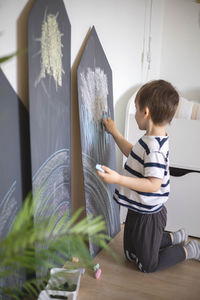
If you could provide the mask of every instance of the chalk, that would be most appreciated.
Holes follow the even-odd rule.
[[[103,173],[105,173],[105,172],[102,168],[100,164],[96,164],[96,169]]]
[[[105,127],[104,124],[103,119],[108,119],[108,112],[104,111],[103,111],[101,123],[103,131],[104,129],[107,135],[109,133],[107,132]]]
[[[93,266],[94,271],[97,271],[100,267],[100,265],[98,263]]]
[[[102,272],[100,268],[95,272],[95,278],[98,280],[100,277]]]
[[[108,112],[104,111],[103,112],[103,117],[104,119],[108,119]]]

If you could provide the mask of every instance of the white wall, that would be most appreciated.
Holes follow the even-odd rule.
[[[18,39],[19,39],[17,30],[18,28],[18,20],[24,8],[28,1],[26,0],[10,0],[6,1],[0,0],[0,57],[10,54],[14,52],[18,49]],[[18,91],[17,86],[17,58],[13,58],[13,59],[6,63],[2,65],[2,68],[15,91]]]
[[[163,30],[163,37],[161,59],[160,77],[161,77],[172,82],[183,96],[191,100],[195,100],[200,102],[200,4],[193,0],[165,0]]]
[[[27,17],[34,1],[35,0],[19,0],[0,0],[0,57],[16,52],[18,50],[22,49],[26,51],[22,54],[3,64],[2,68],[9,81],[14,89],[17,93],[24,104],[28,109],[28,68],[27,45]]]
[[[94,25],[107,57],[113,72],[113,88],[114,102],[116,103],[118,99],[124,92],[131,88],[140,81],[140,67],[141,51],[143,35],[144,9],[145,0],[108,0],[95,1],[93,0],[86,0],[82,1],[78,0],[64,0],[71,23],[72,29],[72,64],[89,29]]]

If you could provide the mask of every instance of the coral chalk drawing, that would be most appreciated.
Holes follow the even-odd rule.
[[[63,46],[61,38],[64,34],[60,32],[57,20],[58,14],[48,14],[46,9],[45,13],[41,31],[41,37],[35,40],[40,41],[41,47],[41,70],[39,75],[35,82],[35,88],[39,83],[40,81],[48,75],[54,79],[56,86],[56,91],[58,86],[62,86],[62,75],[64,72],[62,62],[62,56],[63,58],[62,50]]]

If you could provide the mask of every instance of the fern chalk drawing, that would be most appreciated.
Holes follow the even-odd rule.
[[[41,70],[39,76],[35,82],[35,86],[44,78],[48,75],[54,79],[56,86],[56,90],[58,86],[62,86],[62,73],[64,73],[62,62],[62,56],[63,58],[62,49],[63,48],[62,39],[63,33],[61,33],[59,27],[57,19],[59,13],[53,14],[47,14],[47,9],[45,12],[44,19],[42,24],[41,33],[41,37],[36,40],[40,42],[41,52],[40,50],[41,56]]]

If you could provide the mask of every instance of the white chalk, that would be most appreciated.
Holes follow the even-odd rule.
[[[96,164],[96,169],[103,173],[105,173],[105,172],[102,168],[100,164]]]

